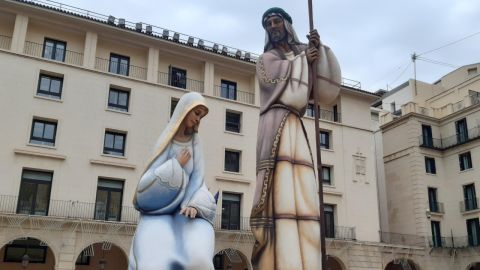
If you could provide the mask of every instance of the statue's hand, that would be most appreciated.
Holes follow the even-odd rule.
[[[318,49],[314,47],[309,47],[306,52],[307,63],[308,62],[310,64],[318,59],[319,59],[320,54]]]
[[[198,212],[194,207],[185,207],[181,209],[180,214],[182,214],[186,216],[186,217],[195,218]]]
[[[186,149],[182,149],[177,155],[176,158],[181,166],[184,167],[185,164],[190,160],[191,156],[190,152],[185,148]]]
[[[320,37],[317,30],[315,29],[314,29],[310,31],[309,35],[307,35],[307,37],[309,41],[309,47],[312,47],[319,48],[320,44]]]

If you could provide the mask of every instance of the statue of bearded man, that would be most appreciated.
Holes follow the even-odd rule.
[[[317,30],[312,30],[309,35],[309,45],[300,42],[292,26],[292,18],[282,8],[270,8],[262,16],[262,24],[266,31],[266,42],[263,53],[257,63],[257,73],[260,89],[260,114],[257,147],[257,171],[256,188],[251,216],[251,228],[256,241],[253,249],[252,262],[254,269],[321,269],[321,256],[320,231],[321,221],[319,205],[318,188],[311,149],[302,119],[314,91],[318,91],[322,104],[329,104],[337,98],[341,77],[338,62],[329,48],[321,44]],[[310,74],[309,65],[317,61],[317,74]],[[318,90],[312,90],[312,80],[317,80]]]

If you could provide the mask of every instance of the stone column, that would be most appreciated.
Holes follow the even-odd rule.
[[[209,62],[205,62],[204,73],[204,93],[205,95],[214,96],[214,70],[215,68],[213,63]]]
[[[85,42],[84,55],[83,62],[83,66],[89,68],[93,69],[95,68],[95,64],[96,50],[98,37],[97,33],[92,32],[88,32],[86,33]]]
[[[159,61],[159,49],[150,47],[148,53],[148,58],[147,77],[147,81],[154,83],[158,83],[158,79]]]
[[[17,14],[16,16],[14,29],[12,38],[11,49],[14,52],[23,54],[24,52],[24,48],[26,39],[26,35],[28,26],[28,20],[29,20],[28,16],[20,14]]]

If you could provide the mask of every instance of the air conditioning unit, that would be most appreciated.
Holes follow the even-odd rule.
[[[173,41],[178,42],[179,42],[179,33],[177,33],[175,32],[173,37]]]
[[[237,50],[236,53],[236,58],[241,58],[242,54],[241,50]]]
[[[202,49],[204,48],[204,41],[200,39],[197,44],[198,47]]]
[[[164,39],[168,39],[169,37],[169,30],[164,29],[162,35],[162,36]]]
[[[215,52],[218,52],[219,46],[219,45],[215,43],[213,47],[212,46],[212,50]]]
[[[141,24],[143,23],[136,23],[135,28],[136,31],[138,32],[142,32],[143,25]]]
[[[223,46],[222,50],[222,54],[227,55],[228,53],[228,48],[225,46]]]
[[[108,24],[114,25],[115,23],[115,17],[110,15],[108,18]]]
[[[244,59],[247,61],[250,61],[251,60],[251,56],[250,53],[246,52],[245,55]]]
[[[118,21],[118,25],[119,27],[124,28],[125,26],[125,19],[121,18],[119,18]]]
[[[194,38],[193,37],[189,37],[187,43],[189,46],[193,46],[194,40]]]
[[[151,25],[147,25],[146,28],[146,34],[151,35],[152,35],[153,31],[153,27]]]

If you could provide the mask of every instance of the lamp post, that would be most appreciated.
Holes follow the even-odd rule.
[[[21,264],[23,269],[26,269],[28,267],[30,259],[29,255],[28,255],[26,251],[25,253],[22,257],[22,259]]]

